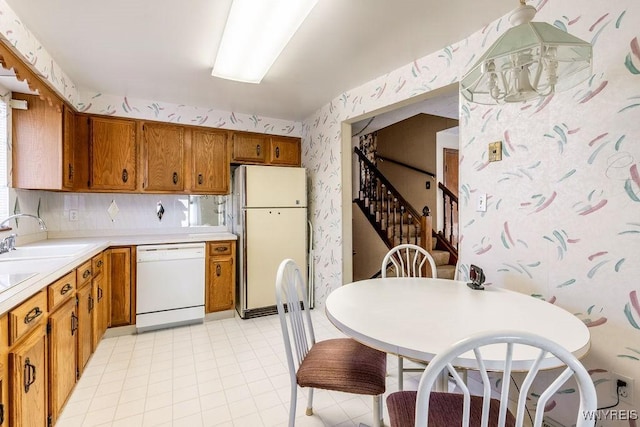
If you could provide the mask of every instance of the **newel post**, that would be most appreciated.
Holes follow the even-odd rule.
[[[424,206],[420,220],[421,227],[420,228],[420,239],[422,246],[426,250],[431,253],[433,241],[432,240],[432,218],[430,214],[430,210],[428,206]]]

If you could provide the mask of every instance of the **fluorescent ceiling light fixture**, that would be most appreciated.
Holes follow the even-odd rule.
[[[213,69],[212,76],[249,83],[260,83],[264,76],[271,67],[284,48],[319,0],[233,0]]]
[[[545,22],[531,22],[537,12],[533,6],[526,5],[524,0],[520,0],[520,6],[508,17],[513,26],[494,43],[462,79],[460,85],[461,94],[469,101],[482,104],[493,104],[525,101],[569,89],[589,78],[592,73],[592,48],[591,44]]]

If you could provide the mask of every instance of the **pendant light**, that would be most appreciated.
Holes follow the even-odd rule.
[[[484,54],[463,78],[460,84],[460,91],[464,98],[471,102],[483,104],[493,104],[525,101],[569,89],[589,78],[592,73],[592,48],[591,44],[545,22],[531,22],[537,11],[533,6],[526,5],[524,0],[520,0],[520,6],[510,14],[509,20],[513,27],[506,31]]]

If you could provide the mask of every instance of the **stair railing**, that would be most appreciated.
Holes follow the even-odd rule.
[[[442,190],[443,200],[443,208],[444,212],[443,219],[443,230],[438,232],[438,234],[441,240],[450,250],[454,250],[456,257],[458,252],[458,197],[450,190],[446,186],[439,182],[438,185],[439,189]]]
[[[353,152],[358,156],[359,166],[359,176],[360,180],[358,197],[356,201],[382,239],[389,248],[405,243],[410,243],[418,245],[430,252],[432,248],[432,219],[429,208],[425,206],[421,215],[410,205],[359,148],[355,147]]]

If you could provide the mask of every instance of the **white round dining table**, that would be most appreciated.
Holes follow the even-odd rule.
[[[563,346],[579,359],[586,354],[590,346],[590,333],[585,323],[571,313],[560,307],[529,295],[490,286],[483,290],[474,290],[468,287],[465,282],[443,279],[421,278],[377,278],[346,284],[330,293],[325,304],[326,314],[331,322],[346,335],[364,344],[385,352],[428,362],[436,355],[460,340],[477,333],[498,330],[522,331],[541,335]],[[487,369],[500,371],[504,361],[504,345],[486,346],[482,353]],[[513,370],[527,370],[527,365],[538,355],[539,350],[524,346],[515,346],[513,357]],[[470,351],[455,362],[460,368],[475,368],[475,358]],[[545,370],[561,365],[554,356],[546,357],[540,367]]]

